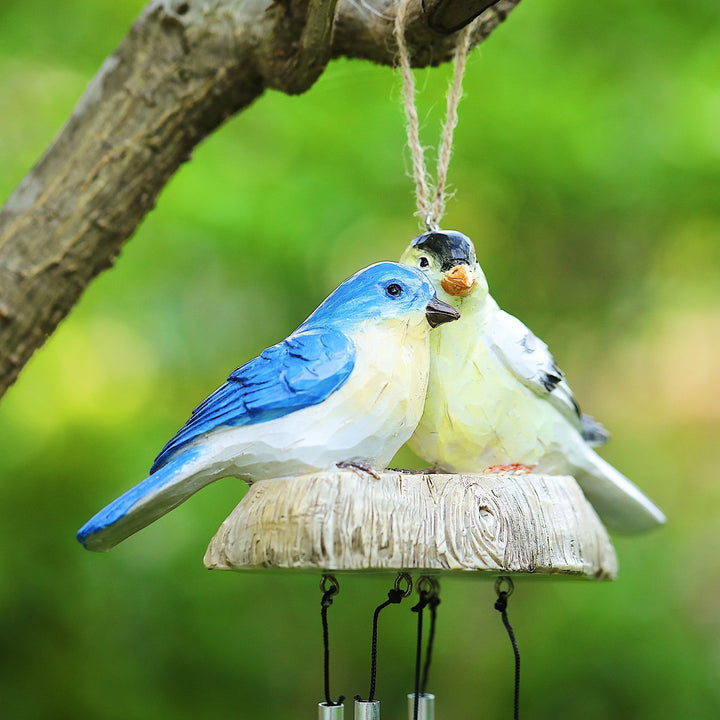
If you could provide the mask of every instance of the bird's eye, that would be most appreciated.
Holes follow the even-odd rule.
[[[429,267],[429,261],[427,257],[423,256],[422,255],[419,259],[419,267],[421,268],[425,268]]]
[[[393,284],[388,285],[386,289],[387,294],[393,297],[399,296],[402,292],[402,287],[395,283],[391,283]]]

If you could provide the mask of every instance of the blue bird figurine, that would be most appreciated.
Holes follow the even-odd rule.
[[[429,374],[429,332],[432,327],[460,318],[457,310],[437,299],[433,285],[421,270],[384,261],[361,270],[341,284],[288,338],[262,352],[259,356],[233,371],[226,382],[201,403],[156,458],[148,477],[101,510],[79,530],[77,538],[88,550],[105,551],[162,516],[207,484],[227,476],[253,481],[334,469],[338,465],[383,469],[413,433],[422,415]]]

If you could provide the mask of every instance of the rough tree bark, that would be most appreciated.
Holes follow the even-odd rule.
[[[392,29],[397,0],[154,0],[148,4],[114,53],[106,59],[52,145],[11,195],[0,213],[0,398],[28,360],[70,310],[90,281],[102,270],[112,265],[124,241],[132,234],[172,174],[189,158],[193,148],[228,117],[248,106],[268,87],[292,94],[305,92],[318,78],[329,61],[340,56],[392,65],[395,51]],[[507,15],[520,0],[415,0],[407,33],[415,67],[435,65],[450,59],[457,39],[451,34],[482,13],[473,30],[473,43],[481,42]]]

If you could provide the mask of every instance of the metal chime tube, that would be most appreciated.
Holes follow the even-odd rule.
[[[380,720],[380,701],[375,700],[371,701],[355,700],[354,711],[354,720]]]
[[[318,720],[344,720],[344,703],[330,705],[324,702],[321,703],[318,703]]]
[[[418,709],[417,720],[434,720],[435,717],[434,708],[435,695],[428,693],[422,693],[418,695]],[[408,695],[408,720],[415,720],[414,710],[415,704],[415,692]]]

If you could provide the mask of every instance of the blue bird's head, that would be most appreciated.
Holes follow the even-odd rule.
[[[307,320],[299,328],[304,329],[313,327],[328,326],[347,332],[368,321],[380,322],[392,319],[408,319],[425,317],[431,327],[460,318],[459,313],[453,308],[437,299],[433,285],[423,272],[418,269],[392,262],[380,262],[359,271],[336,288]]]

